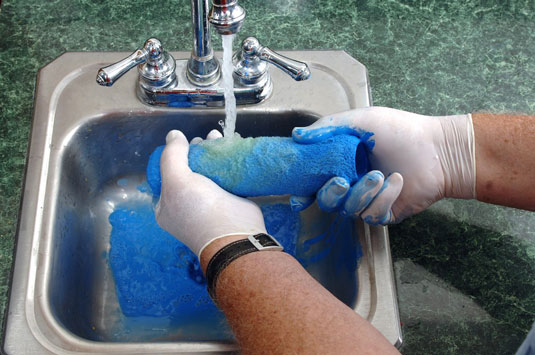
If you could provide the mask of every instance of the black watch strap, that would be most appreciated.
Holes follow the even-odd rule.
[[[271,250],[282,251],[283,247],[271,236],[267,234],[262,233],[254,235],[251,235],[244,239],[233,242],[220,249],[210,260],[206,270],[207,287],[210,297],[216,302],[215,290],[218,276],[231,262],[242,256],[253,252]]]

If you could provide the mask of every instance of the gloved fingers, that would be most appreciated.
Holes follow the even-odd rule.
[[[327,212],[332,212],[338,209],[342,204],[345,200],[347,194],[350,188],[350,184],[345,178],[341,177],[333,177],[322,186],[322,188],[318,191],[317,196],[318,204],[321,209]]]
[[[364,175],[360,180],[351,187],[342,209],[341,213],[348,216],[357,217],[366,209],[377,195],[383,186],[384,182],[384,176],[379,170],[373,170]]]
[[[370,119],[368,114],[371,108],[363,108],[339,113],[323,117],[306,127],[295,127],[292,132],[293,140],[299,143],[314,143],[323,141],[335,135],[346,134],[354,135],[360,138],[361,140],[366,141],[374,134],[370,129],[374,125],[369,123]]]
[[[217,130],[215,129],[211,131],[210,131],[206,137],[206,140],[209,140],[221,138],[223,137],[221,133]],[[193,144],[198,144],[203,141],[203,138],[199,137],[195,137],[190,141],[190,145]]]
[[[177,139],[181,142],[182,138],[186,140],[187,142],[187,140],[182,132],[178,130],[170,130],[166,136],[166,144],[170,144],[172,142],[176,139]]]
[[[301,211],[305,209],[311,205],[315,200],[315,196],[292,196],[294,195],[290,196],[289,203],[292,211],[297,212]]]
[[[195,137],[190,141],[190,145],[194,144],[198,144],[204,140],[200,137]]]
[[[164,184],[167,179],[174,179],[180,177],[185,172],[189,172],[191,171],[188,164],[188,160],[189,144],[186,138],[182,132],[177,130],[171,130],[166,137],[166,145],[162,153],[161,160],[161,166],[160,166],[162,178],[162,184]]]
[[[403,185],[403,177],[398,173],[394,173],[385,180],[381,189],[377,194],[377,195],[366,209],[362,212],[361,217],[366,223],[374,225],[386,225],[395,221],[395,217],[392,212],[392,206],[401,192]]]
[[[210,131],[207,136],[206,139],[209,140],[221,138],[224,136],[217,130],[215,129],[211,131]]]

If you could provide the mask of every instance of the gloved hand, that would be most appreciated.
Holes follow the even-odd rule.
[[[296,142],[306,144],[320,141],[337,134],[354,134],[366,143],[369,151],[368,155],[372,170],[352,186],[343,178],[335,177],[328,181],[318,192],[316,196],[320,207],[328,212],[338,210],[343,214],[355,217],[359,216],[366,222],[372,224],[383,224],[396,223],[411,215],[420,212],[443,197],[466,198],[475,198],[475,158],[473,128],[471,115],[443,116],[439,117],[425,116],[403,111],[381,107],[369,107],[340,113],[324,117],[307,127],[293,129],[293,138]],[[296,210],[305,208],[310,201],[299,197],[292,197],[291,202]]]
[[[259,207],[252,201],[232,195],[218,186],[210,179],[191,171],[188,164],[189,143],[183,133],[176,130],[169,132],[166,138],[166,146],[161,157],[161,165],[162,187],[161,196],[155,212],[157,221],[160,226],[186,245],[199,257],[204,247],[214,240],[222,237],[234,235],[248,235],[266,232],[263,216]],[[211,139],[220,137],[217,131],[212,131],[207,138]],[[193,138],[198,143],[200,138]]]

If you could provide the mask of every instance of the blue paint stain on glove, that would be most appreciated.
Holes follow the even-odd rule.
[[[241,138],[208,140],[190,146],[189,159],[190,168],[194,171],[210,178],[221,187],[234,194],[246,197],[290,194],[300,196],[312,196],[331,178],[337,176],[345,178],[350,184],[354,183],[369,170],[369,166],[365,146],[357,137],[349,135],[337,135],[317,143],[301,144],[294,142],[292,138],[280,137]],[[160,159],[164,146],[156,148],[150,157],[147,169],[147,179],[154,195],[159,196],[161,192]]]
[[[356,127],[338,126],[325,126],[316,128],[310,127],[300,127],[294,128],[292,135],[294,140],[300,143],[317,143],[339,135],[353,135],[359,138],[362,143],[365,144],[368,150],[372,151],[375,146],[374,133]]]

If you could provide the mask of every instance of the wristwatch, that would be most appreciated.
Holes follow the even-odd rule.
[[[215,294],[217,279],[220,273],[233,261],[242,256],[253,252],[262,251],[282,251],[283,249],[282,245],[273,237],[264,233],[251,235],[244,239],[232,242],[221,249],[213,256],[209,262],[206,270],[207,288],[210,297],[216,302],[216,294]]]

